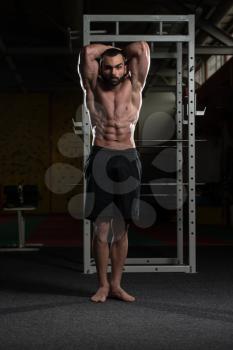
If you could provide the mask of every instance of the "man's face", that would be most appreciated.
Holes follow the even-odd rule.
[[[118,85],[123,79],[125,74],[126,74],[126,67],[123,56],[120,54],[112,57],[106,56],[104,56],[103,59],[101,67],[101,73],[103,78],[109,85],[113,86],[113,87]]]

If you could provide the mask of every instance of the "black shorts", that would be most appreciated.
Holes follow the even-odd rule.
[[[125,222],[130,222],[139,218],[140,190],[140,186],[142,174],[142,167],[139,152],[134,148],[130,148],[123,150],[117,150],[93,145],[90,154],[85,164],[84,170],[86,182],[85,205],[85,218],[94,221],[99,218],[104,219],[108,219],[120,216],[124,218]]]

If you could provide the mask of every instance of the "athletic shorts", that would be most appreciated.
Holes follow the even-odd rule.
[[[86,182],[85,205],[85,218],[94,221],[99,218],[108,220],[108,219],[120,217],[124,219],[125,223],[129,223],[133,220],[138,220],[139,216],[140,202],[140,186],[142,174],[142,167],[139,152],[134,148],[130,148],[123,150],[117,150],[93,145],[92,148],[85,164],[84,171]]]

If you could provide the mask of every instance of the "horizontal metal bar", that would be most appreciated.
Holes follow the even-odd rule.
[[[149,142],[153,141],[156,142],[187,142],[190,140],[186,139],[181,139],[183,140],[175,139],[167,139],[163,140],[157,139],[137,139],[134,141],[141,142],[146,142],[144,141]],[[194,141],[198,142],[198,141],[200,142],[209,141],[206,139],[197,139]]]
[[[38,209],[36,207],[32,206],[29,207],[29,206],[22,207],[18,206],[20,207],[13,207],[13,208],[11,207],[7,208],[9,207],[4,207],[3,210],[6,211],[25,211]]]
[[[178,259],[176,258],[127,258],[125,263],[126,265],[141,264],[175,264],[173,265],[178,264]]]
[[[233,55],[233,46],[199,46],[195,48],[195,55]],[[151,59],[155,59],[172,58],[177,59],[177,54],[174,52],[159,51],[157,52],[151,52],[151,56],[150,54]],[[183,56],[188,54],[188,49],[184,48],[182,52]]]
[[[177,197],[177,194],[156,194],[158,193],[150,194],[142,194],[141,192],[140,197]]]
[[[149,258],[127,258],[125,264],[130,264],[130,265],[142,263],[143,264],[172,264],[177,265],[178,263],[178,259],[176,258],[153,258],[147,257]],[[91,259],[91,264],[92,266],[96,266],[95,264],[95,260],[93,259]],[[111,266],[111,260],[109,259],[107,264]]]
[[[156,186],[175,186],[178,184],[176,183],[141,183],[141,185]],[[178,185],[189,185],[187,184],[189,183],[185,182],[180,183],[179,181]],[[196,185],[204,185],[207,183],[202,182],[204,183],[196,183]]]
[[[91,30],[90,33],[93,34],[102,34],[107,33],[107,30]]]
[[[178,183],[142,183],[139,185],[147,186],[145,185],[150,186],[171,186],[184,185],[188,185],[188,183],[187,182],[184,182],[180,183],[176,184]],[[83,183],[71,183],[69,184],[65,184],[63,185],[70,186],[82,186],[85,184]],[[196,185],[204,185],[207,183],[201,182],[197,182]]]
[[[181,272],[190,273],[191,271],[191,269],[189,265],[150,265],[146,266],[136,265],[133,266],[125,265],[123,269],[125,273],[126,272],[152,272]],[[94,266],[90,266],[87,273],[96,273],[96,267]],[[108,266],[107,272],[111,272],[111,266]]]
[[[78,127],[82,127],[83,126],[83,122],[79,121],[76,121],[72,118],[73,125]]]
[[[177,194],[160,194],[162,193],[156,194],[157,193],[151,194],[142,194],[141,192],[140,196],[143,197],[177,197]],[[196,194],[196,197],[200,197],[202,195]]]
[[[153,21],[157,22],[161,21],[166,22],[185,22],[190,20],[191,15],[111,15],[94,15],[88,14],[90,15],[84,15],[84,21],[88,20],[91,22],[113,22],[117,21],[122,22],[120,21],[131,22],[149,22]]]
[[[109,35],[105,34],[107,35],[87,35],[87,42],[131,42],[138,41],[157,42],[186,42],[190,41],[190,36],[188,35]]]
[[[195,50],[195,54],[202,55],[233,55],[233,46],[225,47],[227,46],[221,47],[212,47],[208,46],[210,47],[197,47]]]
[[[168,58],[177,58],[177,53],[173,52],[161,52],[157,51],[159,52],[151,52],[151,56],[150,54],[151,59],[155,59]]]
[[[137,145],[137,148],[174,148],[175,150],[176,146],[164,145],[163,145]]]
[[[190,271],[190,266],[188,265],[161,265],[143,266],[137,265],[131,266],[125,265],[123,269],[124,272],[182,272],[189,273]]]
[[[176,184],[178,183],[142,183],[139,185],[147,186],[145,185],[150,186],[171,186],[184,185],[188,185],[188,183],[187,182],[184,182],[180,183]],[[63,185],[70,186],[82,186],[85,184],[83,183],[71,183],[69,184],[65,184]],[[207,183],[201,182],[197,182],[196,185],[204,185]]]
[[[7,248],[1,247],[0,250],[0,252],[16,252],[14,251],[20,252],[33,251],[37,251],[41,248],[37,247],[39,248],[33,247],[21,247],[23,248],[17,247],[5,247]]]

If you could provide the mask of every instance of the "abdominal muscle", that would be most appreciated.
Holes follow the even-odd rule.
[[[94,145],[116,149],[120,149],[134,148],[136,147],[134,139],[134,134],[136,121],[132,122],[133,120],[120,122],[121,121],[108,120],[110,121],[101,122],[101,121],[92,126],[92,130],[93,138],[92,145]]]
[[[135,148],[134,134],[135,128],[139,115],[141,104],[141,94],[138,92],[133,94],[131,82],[128,78],[113,91],[103,90],[98,84],[95,93],[90,94],[87,101],[93,136],[92,145],[94,145],[116,149],[120,149]]]

